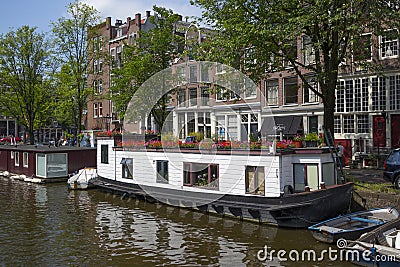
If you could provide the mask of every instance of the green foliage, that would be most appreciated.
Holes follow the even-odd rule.
[[[44,34],[36,33],[36,28],[32,28],[28,26],[23,26],[15,31],[12,30],[5,35],[0,37],[0,74],[2,85],[0,97],[0,106],[4,109],[1,111],[3,115],[10,115],[16,118],[19,124],[26,126],[30,136],[30,143],[34,143],[34,129],[50,120],[49,114],[54,105],[53,90],[53,84],[50,78],[54,68],[54,60],[51,56],[51,47],[50,42],[46,39]]]
[[[313,132],[306,134],[304,138],[305,141],[319,141],[320,139],[318,134]]]
[[[90,6],[82,2],[75,1],[67,6],[68,17],[60,17],[57,21],[52,23],[55,44],[57,45],[58,57],[63,66],[57,76],[58,79],[59,109],[57,110],[58,118],[61,118],[63,111],[66,118],[64,122],[73,121],[79,132],[82,127],[82,118],[83,110],[86,108],[89,92],[86,79],[90,64],[96,58],[104,57],[104,53],[95,53],[90,49],[93,45],[93,36],[97,36],[96,29],[91,27],[98,24],[100,20],[97,10]]]
[[[193,132],[189,133],[189,136],[194,136],[196,141],[199,142],[203,140],[204,138],[204,133],[200,132]]]

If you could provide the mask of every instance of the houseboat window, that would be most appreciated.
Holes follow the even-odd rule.
[[[13,151],[12,150],[10,155],[11,159],[14,159],[15,155],[14,156],[15,152]]]
[[[168,161],[162,160],[157,160],[156,162],[157,174],[156,181],[159,183],[168,183]]]
[[[311,190],[315,190],[318,189],[319,185],[318,172],[318,164],[293,164],[294,166],[294,179],[295,183],[294,187],[297,192],[305,190],[305,186],[309,186]]]
[[[246,166],[245,177],[245,179],[246,193],[250,194],[265,195],[265,182],[264,167],[256,166]]]
[[[36,176],[45,177],[46,177],[47,173],[46,172],[47,167],[46,164],[46,158],[45,154],[36,154]]]
[[[133,159],[131,158],[122,158],[121,162],[122,166],[122,178],[127,178],[132,179],[133,177]]]
[[[15,166],[19,166],[19,152],[15,152]]]
[[[46,177],[50,178],[51,177],[64,177],[68,175],[67,154],[65,153],[56,153],[52,154],[47,154],[46,157],[46,161],[47,173]]]
[[[322,180],[327,186],[336,184],[335,179],[335,168],[334,163],[323,163],[322,166]]]
[[[184,163],[183,170],[183,181],[184,185],[189,186],[199,187],[211,189],[218,189],[219,185],[218,181],[219,175],[219,166],[216,164],[189,163]]]
[[[110,163],[109,162],[108,155],[108,145],[101,145],[101,163],[106,164]]]
[[[28,152],[23,152],[23,167],[28,167]]]

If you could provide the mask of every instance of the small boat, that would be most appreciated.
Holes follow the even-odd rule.
[[[380,226],[370,232],[363,234],[360,238],[355,241],[349,242],[346,248],[346,254],[351,254],[352,258],[347,259],[356,265],[365,266],[400,266],[400,218],[397,219]]]
[[[87,189],[93,187],[92,183],[93,179],[97,178],[97,169],[95,168],[86,168],[78,170],[78,173],[74,174],[69,178],[67,182],[69,187],[69,189]]]
[[[337,242],[338,239],[355,240],[361,236],[362,234],[370,231],[386,223],[399,218],[399,212],[395,209],[391,207],[381,208],[358,212],[344,215],[328,220],[319,223],[311,226],[308,228],[311,232],[314,238],[322,242],[329,243]]]

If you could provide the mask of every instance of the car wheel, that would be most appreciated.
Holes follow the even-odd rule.
[[[400,189],[400,175],[398,175],[394,181],[394,184],[396,189]]]

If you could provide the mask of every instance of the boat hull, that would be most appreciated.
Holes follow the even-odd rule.
[[[304,228],[321,221],[337,216],[346,212],[350,204],[352,196],[353,183],[332,186],[322,190],[284,195],[280,197],[266,197],[223,194],[219,195],[202,192],[189,191],[151,186],[146,186],[118,181],[99,176],[94,182],[95,186],[106,191],[125,196],[133,197],[155,202],[161,202],[170,205],[237,217],[237,218],[275,225],[282,227],[299,228]]]

